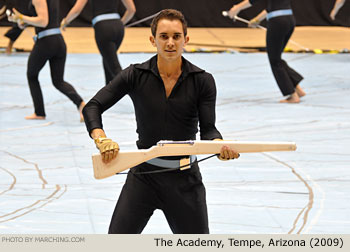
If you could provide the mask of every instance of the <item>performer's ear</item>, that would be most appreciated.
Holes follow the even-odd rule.
[[[156,46],[156,45],[154,36],[150,36],[149,39],[151,43],[155,48]]]
[[[189,36],[185,36],[185,40],[184,45],[185,47],[189,41]]]

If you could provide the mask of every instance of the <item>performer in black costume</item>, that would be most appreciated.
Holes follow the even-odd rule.
[[[134,104],[137,126],[138,137],[137,146],[141,149],[149,148],[161,140],[186,140],[195,139],[199,123],[200,133],[200,138],[204,140],[221,140],[222,136],[215,126],[216,85],[212,75],[192,64],[181,56],[184,47],[188,41],[186,21],[180,12],[171,9],[161,11],[154,19],[152,23],[152,35],[150,39],[153,46],[157,48],[157,55],[142,64],[131,65],[115,77],[108,85],[103,88],[88,102],[83,111],[87,128],[97,147],[100,151],[104,162],[109,162],[118,155],[119,145],[106,136],[102,126],[101,114],[112,106],[126,95],[130,96]],[[146,171],[165,170],[173,163],[179,165],[181,158],[194,161],[195,157],[168,157],[152,159],[133,168],[129,172],[114,212],[109,229],[109,233],[141,233],[155,210],[159,208],[163,211],[173,233],[209,233],[205,190],[197,162],[192,164],[190,169],[151,174],[139,174]],[[238,158],[239,154],[234,150],[224,146],[221,150],[219,158],[225,160]]]
[[[32,0],[31,11],[33,16],[26,16],[14,9],[13,10],[14,14],[9,17],[10,21],[16,22],[21,26],[27,24],[35,26],[36,37],[36,41],[28,59],[27,72],[27,76],[35,110],[34,114],[24,117],[27,119],[45,119],[46,115],[44,105],[43,97],[38,78],[40,70],[43,68],[47,61],[49,61],[53,85],[61,92],[67,96],[77,107],[80,115],[80,120],[83,121],[82,110],[85,104],[83,100],[72,86],[63,80],[66,57],[66,45],[59,29],[59,1],[55,0]]]
[[[288,65],[281,57],[284,49],[294,30],[295,22],[291,7],[290,0],[246,0],[233,6],[228,13],[231,18],[234,18],[242,10],[251,6],[256,2],[261,1],[265,1],[266,10],[261,13],[255,18],[250,21],[252,27],[256,26],[266,17],[268,22],[267,23],[266,46],[270,64],[276,81],[284,97],[285,95],[289,98],[279,101],[283,103],[300,103],[300,97],[305,96],[305,92],[299,85],[303,77]]]
[[[12,49],[15,42],[21,34],[25,28],[26,27],[19,27],[17,23],[14,23],[12,27],[6,32],[4,36],[8,38],[9,40],[8,44],[6,48],[6,52],[9,56],[12,52]],[[5,3],[6,8],[9,9],[15,8],[20,12],[23,14],[28,15],[30,14],[28,8],[30,1],[31,0],[6,0]]]
[[[122,19],[118,13],[118,5],[120,0],[91,0],[93,16],[92,23],[95,33],[95,38],[99,51],[102,56],[106,85],[122,70],[118,59],[117,52],[122,42],[124,35],[124,26],[133,16],[136,10],[133,0],[121,0],[124,5],[126,9]],[[63,29],[81,13],[88,0],[77,0],[75,4],[65,18],[62,20],[61,25]]]

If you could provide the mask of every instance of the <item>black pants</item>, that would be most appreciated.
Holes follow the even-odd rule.
[[[12,42],[15,42],[19,36],[20,36],[23,31],[21,28],[19,28],[17,24],[13,24],[12,28],[11,28],[6,32],[4,36],[8,37]]]
[[[43,97],[38,78],[40,70],[43,68],[47,61],[49,60],[51,77],[53,84],[58,90],[64,94],[78,107],[83,100],[72,86],[63,80],[66,55],[66,45],[62,36],[60,34],[45,37],[37,40],[29,56],[27,70],[27,77],[29,84],[30,90],[34,105],[36,115],[41,116],[46,116],[44,106]]]
[[[176,234],[194,234],[209,233],[205,188],[202,182],[202,178],[197,164],[193,165],[191,169],[186,170],[153,174],[133,174],[138,172],[162,169],[145,163],[130,170],[113,214],[108,233],[131,234],[141,233],[155,210],[160,208],[164,213],[172,232]]]
[[[295,92],[295,88],[298,84],[303,78],[300,74],[290,67],[288,65],[281,57],[283,51],[294,30],[295,25],[295,21],[292,15],[283,16],[272,18],[268,20],[267,27],[266,41],[268,57],[272,70],[274,76],[279,87],[281,91],[284,96],[289,95]]]
[[[117,50],[118,50],[122,42],[124,35],[124,26],[120,19],[113,19],[111,20],[107,20],[101,21],[95,24],[94,28],[95,34],[95,39],[99,50],[103,60],[103,64],[106,84],[108,84],[122,69],[119,62],[117,54]]]

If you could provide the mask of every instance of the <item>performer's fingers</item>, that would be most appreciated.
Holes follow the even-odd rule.
[[[220,151],[219,159],[222,160],[228,160],[229,158],[228,149],[227,151],[227,146],[223,146]]]
[[[104,153],[101,153],[101,157],[103,162],[106,163],[106,152],[102,152]]]
[[[20,13],[14,8],[12,10],[14,14],[16,17],[17,18],[18,17]]]
[[[224,155],[223,155],[226,160],[229,160],[230,158],[230,149],[229,151],[228,147],[224,146],[226,147],[223,152]]]
[[[240,157],[240,155],[236,150],[232,149],[231,148],[232,153],[232,157],[230,158],[236,159]]]
[[[229,155],[228,159],[234,159],[235,158],[235,154],[233,150],[231,149],[228,150],[228,155]]]
[[[108,163],[109,160],[107,159],[109,159],[108,152],[107,150],[105,153],[104,151],[104,162],[107,163]]]
[[[103,153],[101,154],[102,156],[103,162],[107,163],[112,161],[115,157],[116,159],[116,157],[118,153],[118,149],[110,149],[112,150],[107,150]]]
[[[116,149],[113,153],[113,158],[111,159],[115,159],[119,151],[117,150]]]
[[[235,159],[239,158],[240,154],[235,150],[230,148],[227,146],[223,146],[221,149],[220,154],[218,156],[219,159],[222,160],[226,160]]]
[[[66,18],[65,18],[61,21],[60,27],[64,32],[67,25]]]
[[[101,152],[102,159],[104,163],[108,163],[109,158],[108,154],[109,155],[108,151],[107,150],[105,151],[102,153]]]
[[[108,162],[110,162],[113,158],[113,152],[115,151],[111,150],[107,152],[108,154]]]

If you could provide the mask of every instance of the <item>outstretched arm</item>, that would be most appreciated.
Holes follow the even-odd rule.
[[[250,2],[248,1],[250,0],[245,0],[239,3],[240,4],[233,5],[231,9],[230,9],[228,13],[229,17],[233,19],[238,15],[240,11],[248,8],[252,6]]]
[[[345,1],[346,0],[336,0],[336,1],[332,10],[331,9],[330,18],[333,20],[335,20],[335,17],[341,7],[344,5]]]
[[[85,6],[88,0],[77,0],[75,4],[69,12],[65,18],[64,17],[61,23],[61,27],[64,31],[65,29],[65,27],[75,19],[81,12]]]
[[[126,10],[121,20],[122,21],[124,25],[131,20],[131,19],[134,15],[136,11],[136,8],[134,3],[133,0],[122,0],[123,3],[126,9]]]

